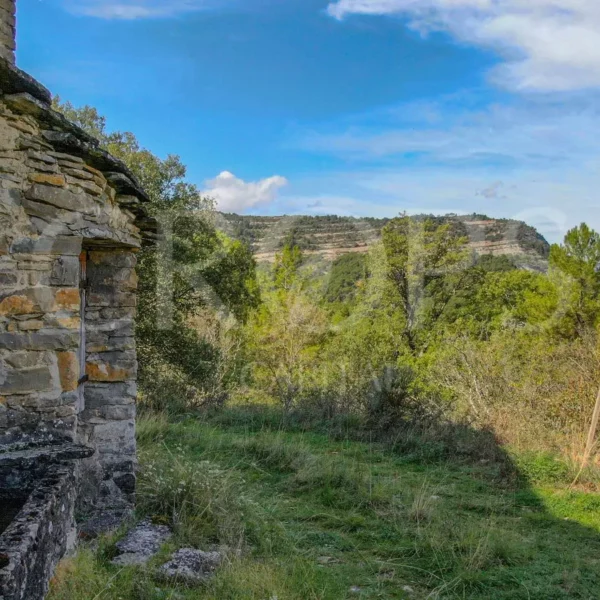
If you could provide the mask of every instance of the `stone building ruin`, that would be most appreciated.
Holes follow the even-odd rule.
[[[14,65],[16,0],[0,0],[0,600],[43,599],[56,563],[72,542],[74,514],[92,514],[97,510],[126,511],[132,501],[135,488],[136,447],[135,443],[136,357],[134,323],[136,304],[136,252],[155,237],[154,223],[143,208],[148,198],[124,164],[101,149],[96,141],[51,108],[51,93]]]

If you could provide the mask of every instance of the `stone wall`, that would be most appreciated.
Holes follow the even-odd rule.
[[[90,455],[84,447],[56,447],[52,448],[33,448],[12,452],[0,452],[0,501],[4,508],[16,496],[23,499],[20,509],[6,529],[0,533],[0,599],[5,600],[43,600],[47,592],[50,579],[58,562],[65,552],[75,542],[75,521],[74,517],[79,467],[73,458]]]
[[[14,64],[15,60],[14,50],[15,52],[16,24],[16,0],[0,0],[0,57]]]
[[[147,218],[142,204],[148,199],[123,164],[100,149],[97,142],[51,109],[48,91],[0,57],[0,155],[0,444],[16,440],[66,438],[87,442],[97,450],[97,459],[89,459],[88,466],[108,502],[130,498],[134,488],[135,441],[134,437],[136,358],[133,326],[136,300],[136,255],[145,237],[153,238],[153,222]],[[82,253],[87,258],[88,270],[84,327],[81,320],[80,259]],[[81,385],[80,355],[83,326],[86,332],[85,371],[90,381]]]
[[[133,321],[135,315],[137,278],[135,270],[136,262],[136,253],[117,250],[96,250],[88,253],[87,273],[86,342],[87,359],[86,370],[89,380],[85,385],[84,402],[85,409],[80,416],[81,440],[97,448],[96,462],[101,468],[97,471],[100,495],[96,500],[103,506],[124,500],[130,500],[135,490],[134,468],[136,457],[135,430],[135,410],[137,365]],[[106,472],[113,474],[109,480],[104,477]]]

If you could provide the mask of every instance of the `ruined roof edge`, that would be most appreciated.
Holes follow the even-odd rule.
[[[89,164],[106,174],[118,193],[136,197],[143,202],[149,202],[150,199],[135,176],[123,162],[101,148],[98,140],[70,121],[63,115],[51,108],[52,96],[49,90],[32,77],[0,56],[0,92],[13,110],[22,114],[30,114],[49,128],[43,132],[44,137],[55,146],[86,160]]]

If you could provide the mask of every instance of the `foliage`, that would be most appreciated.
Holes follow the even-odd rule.
[[[564,246],[553,246],[550,274],[518,269],[510,257],[487,255],[475,257],[467,253],[464,237],[445,220],[428,217],[410,218],[402,216],[387,223],[381,243],[372,245],[367,255],[348,254],[334,262],[329,277],[320,275],[302,264],[299,248],[286,246],[277,257],[272,273],[263,280],[263,304],[253,315],[247,334],[250,344],[254,388],[284,404],[288,412],[295,407],[332,420],[346,414],[364,417],[373,431],[391,430],[403,423],[418,428],[440,420],[465,421],[493,431],[504,440],[529,451],[545,451],[558,454],[572,464],[578,463],[600,376],[595,328],[598,308],[598,236],[584,227],[568,234]]]
[[[355,297],[359,286],[363,283],[366,276],[366,255],[357,253],[349,253],[341,256],[333,261],[325,293],[325,301],[331,303],[342,303],[352,301]]]
[[[390,222],[383,230],[382,237],[388,264],[388,275],[398,292],[404,325],[403,336],[411,351],[416,352],[418,348],[417,329],[423,326],[425,322],[433,322],[438,318],[452,293],[444,293],[433,299],[428,293],[430,287],[448,275],[457,272],[468,258],[465,249],[467,238],[456,236],[450,224],[438,225],[433,219],[415,220],[405,215]]]
[[[326,323],[324,312],[310,299],[299,272],[302,256],[298,246],[285,246],[282,252],[278,254],[271,273],[265,276],[263,284],[262,304],[256,312],[250,325],[250,349],[254,362],[254,376],[260,382],[289,409],[295,402],[304,380],[317,358],[315,350],[325,332]]]
[[[566,277],[563,281],[563,286],[567,291],[567,305],[565,311],[566,326],[570,333],[581,332],[598,325],[600,317],[600,236],[584,223],[566,233],[564,245],[552,245],[550,252],[550,266]]]
[[[92,107],[75,108],[68,102],[62,103],[58,97],[54,99],[54,107],[97,139],[104,148],[123,161],[138,179],[150,197],[148,212],[159,221],[165,243],[142,248],[139,258],[139,305],[136,334],[140,366],[139,376],[144,399],[147,405],[157,409],[180,409],[224,397],[228,388],[234,385],[237,373],[236,359],[223,350],[232,348],[232,343],[217,332],[226,331],[234,337],[240,337],[228,323],[229,317],[244,323],[250,311],[259,305],[259,292],[256,280],[256,264],[248,247],[219,233],[214,225],[213,200],[202,196],[198,187],[186,181],[186,167],[178,156],[172,155],[162,159],[140,145],[134,134],[127,132],[107,132],[105,118]],[[201,333],[191,323],[209,307],[223,318],[214,321],[214,331]],[[228,374],[226,363],[233,366]]]

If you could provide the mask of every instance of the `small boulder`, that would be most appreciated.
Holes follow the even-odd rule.
[[[212,576],[215,570],[223,562],[223,557],[221,553],[217,552],[204,552],[199,550],[188,548],[183,548],[174,553],[170,561],[160,567],[159,574],[164,577],[170,579],[176,579],[191,584],[198,583],[204,581]]]
[[[166,542],[171,536],[171,531],[169,527],[162,525],[154,525],[147,519],[134,528],[121,540],[115,545],[120,554],[114,558],[112,563],[120,566],[143,565],[159,551],[162,544]]]
[[[132,518],[132,511],[130,510],[109,510],[95,514],[82,523],[79,527],[78,531],[80,539],[89,540],[94,540],[104,534],[114,532],[126,521]]]

